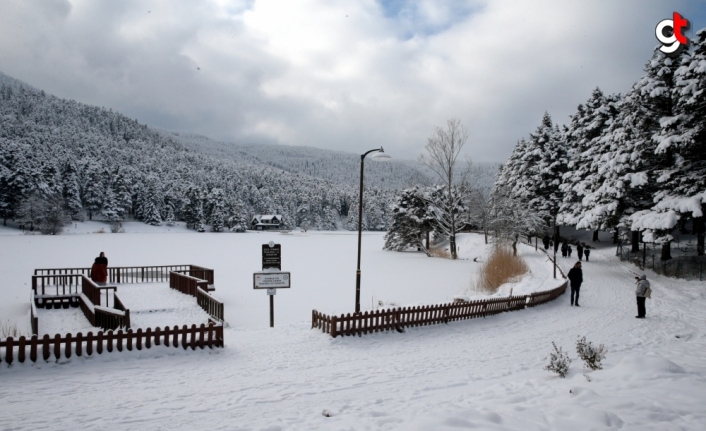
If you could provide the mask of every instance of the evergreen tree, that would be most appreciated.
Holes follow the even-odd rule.
[[[80,193],[79,178],[75,165],[71,160],[65,164],[63,174],[63,196],[66,208],[71,218],[77,219],[82,209]]]
[[[656,173],[660,187],[655,198],[655,205],[645,217],[652,217],[652,225],[660,224],[674,227],[677,218],[693,220],[693,232],[697,235],[697,255],[704,255],[704,213],[706,213],[706,29],[702,29],[695,37],[693,55],[685,55],[680,66],[674,73],[674,86],[671,93],[674,104],[673,115],[664,117],[660,121],[661,128],[654,138],[657,144],[655,151],[656,155],[665,157],[667,161]]]

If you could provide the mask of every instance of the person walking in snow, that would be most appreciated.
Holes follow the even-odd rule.
[[[589,245],[588,247],[587,245],[584,250],[584,254],[587,262],[589,261],[590,249]]]
[[[647,296],[647,292],[651,285],[644,274],[639,277],[635,277],[637,281],[636,295],[637,303],[638,314],[635,318],[645,318],[646,314],[645,301]]]
[[[543,241],[544,248],[546,251],[549,247],[550,240],[548,235],[544,235],[542,242]]]
[[[561,250],[562,257],[566,258],[568,253],[567,246],[566,242],[562,243]]]
[[[568,274],[568,278],[570,282],[571,292],[571,306],[575,306],[579,307],[579,299],[580,287],[582,283],[583,279],[581,266],[581,262],[577,262],[570,270]]]
[[[572,248],[570,244],[567,244],[567,253],[569,258],[571,258],[572,252]]]
[[[577,246],[577,251],[579,260],[580,262],[583,258],[584,250],[583,243],[579,243]]]

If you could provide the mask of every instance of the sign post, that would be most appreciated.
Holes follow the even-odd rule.
[[[290,288],[291,276],[290,272],[281,272],[281,245],[271,242],[262,245],[262,271],[253,273],[253,289],[266,289],[270,304],[270,327],[274,327],[274,297],[277,288]]]

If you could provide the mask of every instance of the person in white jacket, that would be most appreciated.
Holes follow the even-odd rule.
[[[637,302],[638,314],[635,318],[645,318],[646,316],[645,302],[646,298],[646,292],[649,287],[650,289],[650,284],[645,275],[643,274],[642,276],[636,277],[637,283],[636,294]]]

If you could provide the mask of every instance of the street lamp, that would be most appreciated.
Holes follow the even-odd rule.
[[[377,152],[370,158],[376,161],[387,161],[391,159],[389,155],[385,153],[382,147],[378,149],[370,150],[361,155],[360,170],[360,180],[359,203],[358,226],[358,249],[357,260],[356,283],[356,296],[355,313],[360,313],[360,299],[361,259],[362,220],[363,208],[363,187],[364,165],[364,159],[369,153]]]

